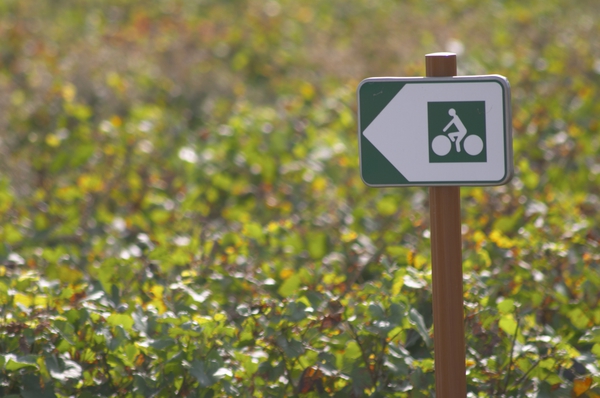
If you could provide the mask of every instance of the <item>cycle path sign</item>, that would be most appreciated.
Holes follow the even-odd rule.
[[[371,78],[363,80],[358,88],[360,167],[363,181],[369,186],[434,186],[438,185],[473,186],[502,185],[509,181],[513,174],[510,87],[506,78],[497,75],[439,78]]]

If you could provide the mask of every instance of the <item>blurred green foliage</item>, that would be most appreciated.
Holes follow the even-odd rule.
[[[5,0],[0,3],[0,264],[0,395],[10,397],[195,397],[238,396],[431,397],[434,386],[429,238],[426,189],[369,189],[362,184],[358,171],[355,87],[362,78],[380,75],[423,76],[425,53],[441,50],[457,51],[460,74],[499,73],[509,78],[513,92],[515,177],[506,187],[462,189],[468,397],[600,397],[600,353],[600,211],[600,45],[597,21],[600,5],[596,0],[491,0],[421,1],[157,0],[55,1]]]

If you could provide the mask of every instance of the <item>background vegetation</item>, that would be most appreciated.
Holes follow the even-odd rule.
[[[600,228],[600,79],[599,2],[595,0],[459,0],[454,1],[330,0],[106,0],[0,1],[0,323],[0,395],[11,397],[206,397],[239,396],[432,397],[434,384],[427,191],[423,189],[369,189],[359,180],[355,88],[365,76],[423,76],[425,53],[443,50],[458,52],[459,74],[501,73],[512,83],[516,177],[506,187],[462,189],[465,301],[469,397],[600,397]]]

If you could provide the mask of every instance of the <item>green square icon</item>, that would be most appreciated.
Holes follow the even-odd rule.
[[[454,102],[428,102],[429,163],[440,163],[487,162],[485,101],[456,101]]]

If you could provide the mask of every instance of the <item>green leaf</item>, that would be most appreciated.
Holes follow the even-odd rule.
[[[116,313],[110,315],[107,319],[107,323],[114,327],[118,326],[122,326],[126,331],[131,331],[134,324],[134,319],[130,315],[126,314],[120,314]]]
[[[298,273],[294,273],[294,274],[287,278],[278,290],[279,294],[284,297],[289,297],[299,292],[299,288],[301,284],[301,278]]]
[[[360,347],[355,341],[350,341],[346,346],[344,352],[344,356],[347,358],[354,359],[358,358],[362,355]]]
[[[49,369],[51,375],[54,379],[62,381],[66,381],[68,379],[79,379],[82,374],[82,370],[81,366],[77,363],[71,360],[67,359],[60,359],[60,364],[59,369]]]
[[[592,348],[591,352],[595,355],[597,356],[595,357],[600,357],[600,343],[596,343]]]
[[[499,327],[510,336],[512,336],[516,333],[518,325],[517,322],[512,314],[504,314],[499,321]]]
[[[392,324],[397,326],[401,325],[402,319],[404,319],[406,312],[406,306],[403,304],[396,303],[392,303],[390,306],[390,315],[388,319]]]
[[[416,326],[417,331],[427,346],[431,346],[431,339],[422,316],[415,308],[411,308],[409,312],[409,317],[410,323]]]
[[[505,299],[497,304],[498,309],[501,313],[505,314],[514,312],[515,305],[514,304],[514,300],[510,299]]]
[[[70,323],[62,320],[55,320],[54,325],[58,330],[61,337],[70,345],[74,345],[76,341],[76,338],[74,326]]]
[[[385,312],[381,305],[377,303],[371,303],[368,308],[369,312],[373,318],[377,320],[382,319],[385,317]]]
[[[44,383],[43,387],[39,375],[33,374],[25,374],[21,380],[22,386],[21,390],[21,394],[22,398],[56,398],[56,394],[54,393],[52,383]]]
[[[232,377],[233,375],[233,373],[231,369],[222,367],[223,368],[219,368],[213,375],[214,378],[220,379],[226,377]]]
[[[585,314],[581,308],[577,307],[567,313],[573,325],[578,329],[583,330],[587,329],[590,322],[590,318]]]
[[[37,356],[33,355],[29,355],[17,357],[16,355],[12,354],[8,354],[4,356],[5,362],[6,360],[5,364],[4,369],[8,371],[17,371],[24,368],[38,368],[37,361]]]
[[[293,302],[289,303],[287,307],[285,312],[286,316],[285,317],[292,322],[298,322],[306,318],[307,314],[306,313],[307,306],[302,302]]]
[[[209,387],[215,384],[217,381],[214,376],[215,371],[211,372],[211,367],[207,367],[205,363],[198,360],[194,360],[191,364],[183,360],[183,365],[188,368],[190,372],[197,380],[202,387]]]
[[[360,347],[356,341],[349,341],[343,348],[341,352],[335,355],[336,360],[335,363],[335,367],[341,371],[346,372],[354,368],[359,361],[358,360],[362,355]]]
[[[379,213],[384,216],[390,216],[394,214],[397,210],[397,206],[396,201],[393,197],[389,196],[386,196],[377,202],[376,206]]]
[[[264,241],[263,236],[264,236],[261,225],[257,223],[253,222],[248,222],[250,223],[245,224],[243,228],[243,233],[247,236],[252,239],[254,239],[262,243]]]
[[[133,362],[139,354],[139,349],[133,344],[128,344],[125,348],[125,352],[126,356],[129,361]]]
[[[600,327],[593,327],[591,330],[587,331],[585,335],[581,337],[579,341],[583,343],[600,343]]]
[[[264,379],[273,381],[278,379],[282,375],[284,374],[285,370],[285,364],[283,361],[279,362],[275,367],[268,361],[259,363],[261,364],[258,367],[258,372]]]
[[[303,354],[305,350],[303,344],[299,341],[294,339],[288,340],[283,336],[279,336],[276,341],[279,346],[284,352],[288,358],[294,358],[298,357]]]
[[[176,344],[175,340],[171,338],[162,338],[160,339],[154,340],[150,343],[150,347],[151,347],[157,350],[163,350]]]
[[[324,232],[312,233],[308,238],[307,247],[310,256],[314,259],[320,259],[326,254],[327,250],[327,236]]]

